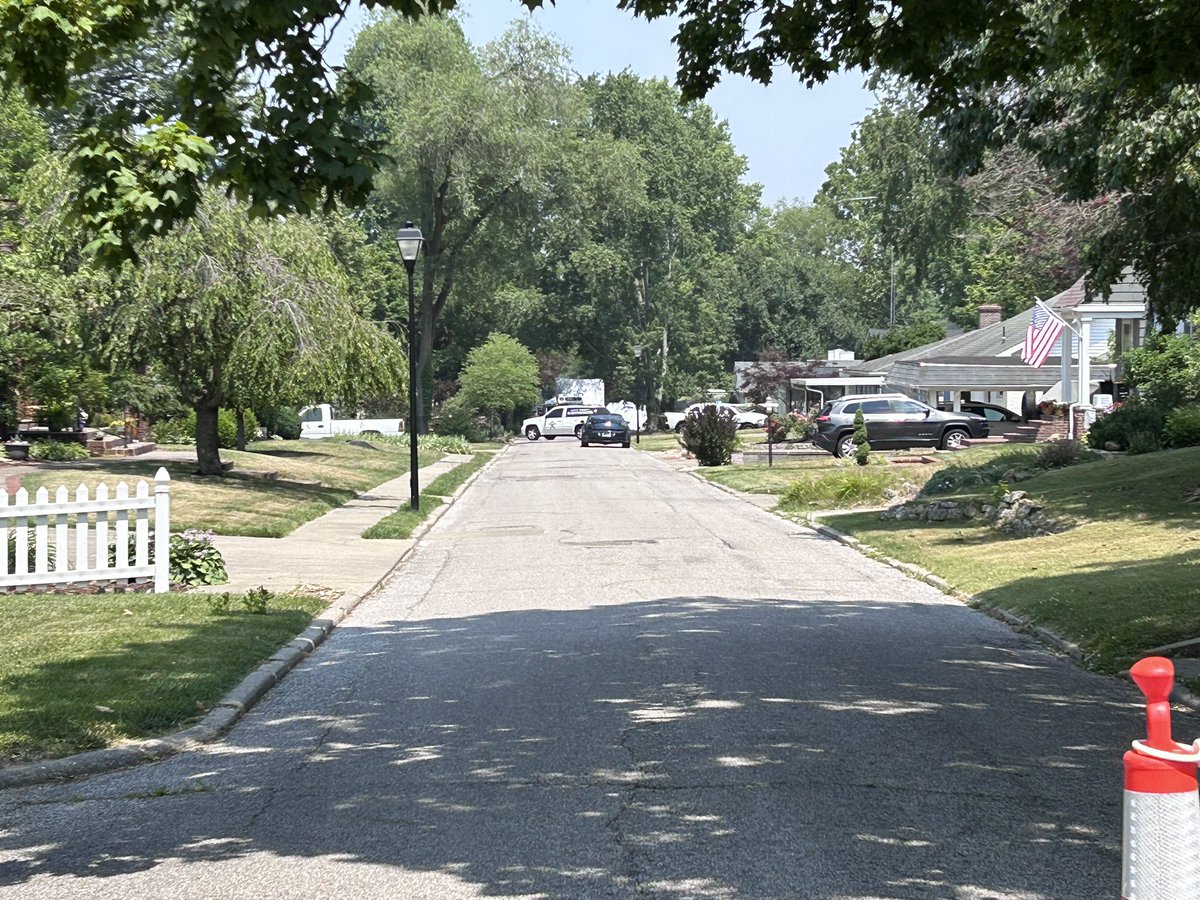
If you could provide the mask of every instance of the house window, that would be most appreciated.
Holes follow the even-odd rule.
[[[1142,342],[1142,319],[1122,319],[1119,323],[1118,340],[1116,349],[1118,356],[1122,353],[1140,346]]]

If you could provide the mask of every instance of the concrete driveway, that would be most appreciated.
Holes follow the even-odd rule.
[[[1119,892],[1120,754],[1142,728],[1131,687],[1084,672],[929,587],[628,449],[587,448],[562,439],[519,444],[504,455],[435,526],[392,579],[218,745],[135,770],[0,795],[0,889],[5,897],[555,897],[1094,898]]]

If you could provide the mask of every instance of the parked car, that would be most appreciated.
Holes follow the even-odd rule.
[[[978,401],[961,401],[961,411],[983,416],[990,422],[1009,422],[1018,423],[1026,421],[1024,417],[1005,407],[995,404]],[[937,408],[941,411],[953,411],[951,403],[939,403]]]
[[[559,436],[568,435],[579,436],[588,417],[594,414],[607,412],[604,406],[578,406],[566,405],[553,407],[543,415],[525,419],[522,424],[522,431],[528,440],[535,441],[540,437],[552,440]]]
[[[404,419],[397,417],[390,418],[340,417],[330,404],[323,403],[304,408],[299,412],[302,439],[318,439],[336,435],[398,435],[404,433]]]
[[[855,415],[861,408],[866,423],[868,442],[873,449],[892,449],[927,446],[950,450],[963,448],[970,438],[986,438],[990,430],[985,417],[968,413],[944,412],[901,394],[851,395],[826,403],[816,415],[817,431],[813,439],[817,446],[840,457],[848,457],[854,454],[853,436]]]
[[[617,413],[606,412],[589,416],[583,426],[580,436],[581,446],[586,447],[593,443],[604,444],[614,444],[618,443],[625,448],[630,447],[631,437],[631,431],[623,416]]]
[[[681,412],[665,412],[660,417],[660,428],[677,432],[681,430],[683,421],[693,412],[698,413],[702,410],[709,407],[716,407],[718,411],[725,411],[735,419],[739,429],[760,428],[764,427],[767,418],[765,414],[742,408],[731,404],[718,401],[694,403]]]

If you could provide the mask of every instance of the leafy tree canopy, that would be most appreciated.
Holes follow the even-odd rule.
[[[1096,0],[1087,4],[1060,0],[805,0],[616,0],[618,7],[649,19],[678,15],[679,84],[686,100],[702,97],[727,70],[768,83],[781,65],[810,85],[848,68],[892,73],[914,85],[946,129],[959,163],[971,168],[995,143],[1018,140],[1056,172],[1075,197],[1110,196],[1123,213],[1092,256],[1103,284],[1131,260],[1160,312],[1168,318],[1200,305],[1200,202],[1197,126],[1200,116],[1200,37],[1191,0]],[[368,195],[382,153],[359,114],[369,93],[351,72],[334,80],[322,53],[350,0],[319,0],[299,7],[270,0],[29,0],[0,8],[0,79],[42,105],[71,106],[89,76],[168,25],[178,31],[182,49],[170,101],[150,93],[138,109],[98,107],[93,124],[82,120],[75,133],[82,184],[75,203],[99,253],[115,259],[133,253],[136,242],[194,215],[207,172],[259,213],[326,208],[340,201],[359,203]],[[376,0],[370,5],[415,18],[452,11],[456,0]],[[520,0],[530,10],[545,0]]]
[[[517,340],[506,334],[495,333],[483,344],[471,351],[460,377],[462,402],[475,409],[507,413],[519,407],[535,405],[539,399],[539,379],[538,362],[532,353]]]

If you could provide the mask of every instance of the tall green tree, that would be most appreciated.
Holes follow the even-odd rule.
[[[461,391],[458,399],[472,409],[492,411],[500,414],[505,424],[510,425],[516,408],[533,406],[540,398],[537,360],[527,348],[509,335],[494,332],[487,341],[470,352],[460,375]]]
[[[124,361],[148,360],[195,412],[198,468],[202,474],[221,474],[216,419],[220,407],[239,408],[285,399],[353,399],[401,392],[403,364],[397,343],[365,316],[368,311],[352,292],[345,273],[330,251],[328,237],[317,221],[294,217],[271,220],[250,220],[239,204],[216,195],[208,199],[197,220],[147,244],[137,267],[129,271],[119,309],[116,336]]]
[[[581,151],[580,180],[573,183],[592,204],[554,220],[545,232],[552,265],[545,268],[542,289],[547,299],[547,318],[554,322],[560,339],[553,349],[574,351],[592,375],[627,393],[633,387],[633,344],[646,347],[645,393],[661,402],[725,381],[730,344],[731,290],[736,249],[757,201],[757,187],[741,183],[746,161],[734,151],[726,126],[703,104],[687,103],[664,81],[644,80],[626,72],[583,80],[592,131]],[[621,179],[611,178],[615,163]]]
[[[391,161],[380,173],[368,216],[382,234],[409,219],[421,225],[425,240],[421,262],[417,344],[418,402],[415,419],[419,431],[425,431],[428,396],[425,376],[435,349],[436,327],[461,282],[473,280],[476,291],[487,294],[487,273],[502,277],[521,228],[532,227],[546,195],[550,161],[558,152],[559,134],[567,130],[574,116],[564,50],[526,24],[517,25],[500,40],[475,53],[455,20],[430,19],[414,25],[397,16],[384,16],[362,31],[347,58],[347,71],[375,91],[366,118],[385,144]]]

